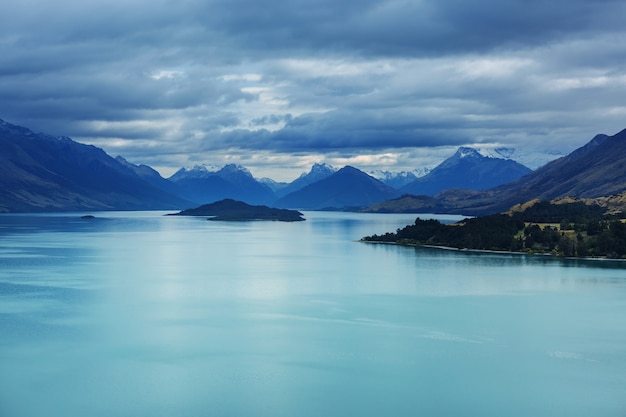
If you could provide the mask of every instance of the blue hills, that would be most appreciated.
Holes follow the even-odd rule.
[[[346,166],[338,171],[316,182],[310,184],[279,199],[275,204],[279,207],[287,207],[316,210],[327,209],[338,209],[367,206],[377,202],[400,196],[400,192],[363,172],[351,166]]]
[[[450,189],[442,191],[432,196],[422,195],[406,195],[394,200],[385,201],[368,208],[370,212],[396,212],[400,211],[420,213],[428,212],[457,213],[468,215],[484,215],[505,211],[514,206],[534,200],[550,201],[567,197],[587,199],[602,199],[606,197],[613,197],[623,202],[626,189],[626,129],[612,136],[601,134],[595,136],[590,142],[567,155],[552,161],[522,177],[495,187],[484,190]]]
[[[224,199],[232,199],[245,201],[252,204],[271,204],[276,198],[272,188],[256,180],[246,168],[235,164],[230,164],[220,168],[211,168],[204,166],[196,166],[192,168],[182,168],[168,179],[177,187],[180,196],[201,204],[205,204]]]
[[[495,158],[484,156],[472,148],[462,147],[457,150],[455,154],[441,163],[427,174],[400,188],[402,194],[433,195],[445,190],[452,189],[485,190],[515,180],[531,172],[530,169],[510,159]]]
[[[153,185],[125,164],[109,156],[100,148],[75,142],[69,138],[34,133],[28,129],[10,124],[0,120],[0,212],[28,212],[45,211],[173,209],[190,203],[180,197]]]
[[[386,173],[386,179],[376,178],[354,167],[348,166],[338,170],[326,164],[315,164],[310,171],[288,184],[256,179],[246,168],[236,165],[217,167],[198,166],[191,168],[183,168],[169,178],[164,178],[150,166],[133,164],[121,157],[113,158],[97,147],[79,143],[67,137],[60,137],[39,133],[0,120],[0,212],[115,210],[185,209],[226,199],[240,200],[250,204],[274,205],[278,207],[315,210],[324,209],[357,209],[409,196],[421,203],[403,210],[422,211],[426,209],[444,212],[489,210],[494,211],[537,197],[606,195],[626,190],[624,132],[614,136],[599,135],[584,147],[533,172],[510,159],[485,157],[472,148],[462,148],[427,174],[406,184],[406,175],[396,181]],[[396,183],[400,188],[389,186]]]

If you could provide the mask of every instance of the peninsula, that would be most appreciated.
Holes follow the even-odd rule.
[[[452,225],[442,224],[436,220],[423,220],[418,217],[413,225],[409,225],[392,233],[364,237],[360,241],[369,242],[379,242],[409,245],[437,246],[469,250],[480,250],[549,254],[568,257],[626,259],[626,224],[623,220],[626,216],[622,208],[607,208],[603,199],[591,200],[561,199],[548,202],[536,200],[514,207],[509,212],[480,217],[469,218]],[[612,200],[619,200],[626,195],[623,193]]]
[[[292,222],[305,220],[301,212],[294,210],[273,208],[261,205],[250,205],[244,202],[231,199],[225,199],[213,203],[200,206],[196,208],[188,209],[182,211],[171,215],[188,216],[206,216],[208,220],[219,221],[241,221],[262,220]]]

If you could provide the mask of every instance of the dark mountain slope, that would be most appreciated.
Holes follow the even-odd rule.
[[[218,176],[215,175],[204,178],[186,178],[175,183],[178,189],[179,195],[187,199],[200,204],[204,204],[221,200],[227,198],[239,198],[244,200],[245,191],[231,183]]]
[[[354,167],[346,166],[335,173],[319,181],[309,185],[278,200],[275,205],[279,207],[286,207],[317,210],[318,209],[351,207],[366,206],[381,201],[399,196],[399,192]]]
[[[375,210],[388,212],[395,211],[393,207],[401,204],[403,211],[423,212],[435,210],[442,212],[482,215],[504,211],[516,204],[524,203],[533,199],[550,200],[561,197],[584,197],[593,198],[618,194],[626,190],[626,129],[612,136],[599,135],[592,139],[589,143],[566,156],[553,161],[525,176],[509,183],[484,191],[458,190],[446,190],[432,197],[416,199],[408,197],[377,206]]]
[[[118,156],[114,159],[132,171],[138,176],[145,181],[157,188],[178,196],[179,192],[175,184],[169,180],[162,177],[156,170],[149,166],[141,164],[140,166],[129,162],[121,156]]]
[[[201,204],[209,203],[224,199],[233,199],[255,204],[268,204],[274,201],[276,197],[270,187],[256,180],[248,170],[238,165],[230,164],[214,171],[198,165],[190,169],[182,168],[169,179],[177,186],[180,196]]]
[[[317,163],[313,165],[308,173],[304,173],[276,193],[278,197],[282,197],[293,192],[300,190],[306,186],[326,178],[337,171],[330,165],[323,163]]]
[[[68,138],[34,133],[28,129],[0,121],[0,211],[50,211],[101,210],[166,209],[183,207],[190,204],[180,198],[164,192],[146,182],[126,166],[108,155],[101,149],[88,145],[80,144]]]
[[[506,209],[516,204],[525,202],[533,199],[550,200],[561,197],[584,197],[593,198],[618,194],[626,189],[626,129],[613,136],[599,135],[593,138],[589,143],[566,156],[553,161],[524,177],[490,190],[487,196],[494,200],[490,203],[497,209]]]
[[[400,189],[404,194],[433,195],[444,190],[458,188],[472,190],[479,190],[488,189],[503,184],[521,177],[532,171],[528,168],[510,159],[493,158],[481,155],[476,149],[461,147],[453,156],[445,160],[426,175],[417,179]]]

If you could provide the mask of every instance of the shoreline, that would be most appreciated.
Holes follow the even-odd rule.
[[[459,248],[441,245],[433,245],[414,243],[405,243],[365,240],[361,239],[356,242],[379,244],[382,244],[411,247],[418,247],[452,251],[474,253],[486,253],[506,255],[538,256],[543,256],[558,259],[578,260],[601,261],[609,261],[626,262],[626,259],[619,259],[604,257],[570,257],[554,255],[550,253],[530,253],[518,251],[495,250],[479,249]]]

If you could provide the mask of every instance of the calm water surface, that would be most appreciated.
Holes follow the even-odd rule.
[[[515,255],[482,254],[359,243],[360,236],[391,231],[413,222],[415,215],[376,215],[306,212],[306,223],[255,222],[219,223],[197,218],[167,217],[158,212],[100,213],[90,222],[77,215],[0,215],[0,417],[58,416],[480,416],[626,416],[626,263],[604,261],[573,261]]]

